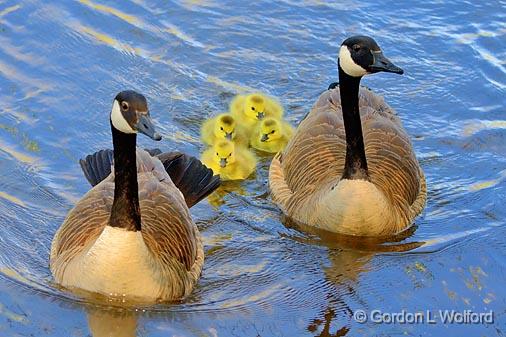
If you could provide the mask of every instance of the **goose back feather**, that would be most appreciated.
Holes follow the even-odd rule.
[[[319,206],[340,182],[345,164],[346,143],[339,86],[326,91],[320,96],[309,113],[301,123],[284,151],[279,153],[271,163],[269,181],[273,199],[288,216],[307,224],[319,226],[318,222],[323,220],[316,215]],[[425,203],[426,195],[425,178],[416,158],[408,136],[394,110],[387,105],[382,98],[365,87],[359,89],[359,108],[369,173],[369,182],[373,184],[384,198],[386,209],[384,222],[375,226],[367,223],[355,232],[344,224],[339,222],[339,217],[328,229],[339,232],[345,231],[349,234],[364,235],[377,235],[397,233],[410,225],[416,215],[420,213]],[[338,204],[344,200],[333,200]]]

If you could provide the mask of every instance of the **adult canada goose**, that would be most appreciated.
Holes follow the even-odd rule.
[[[403,70],[396,66],[385,57],[377,43],[371,37],[356,36],[345,39],[340,48],[338,58],[339,83],[333,85],[320,96],[305,119],[301,123],[284,151],[275,156],[270,166],[269,181],[273,199],[285,214],[297,221],[331,231],[360,236],[379,236],[397,233],[407,228],[424,207],[426,198],[426,186],[424,174],[419,165],[408,136],[394,110],[387,105],[382,98],[366,88],[360,86],[360,80],[365,75],[382,71],[402,74]]]
[[[50,268],[56,282],[67,288],[81,289],[106,295],[119,296],[148,301],[181,299],[190,293],[200,275],[204,259],[203,245],[199,231],[190,216],[188,208],[201,200],[219,186],[220,180],[197,159],[177,152],[163,153],[159,150],[147,151],[136,148],[136,134],[140,132],[155,140],[161,139],[152,122],[145,97],[133,91],[122,91],[115,97],[110,117],[114,151],[102,150],[81,160],[81,165],[87,178],[94,187],[75,205],[54,237],[51,249]]]

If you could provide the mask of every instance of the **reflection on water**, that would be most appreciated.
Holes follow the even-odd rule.
[[[273,336],[440,335],[449,331],[442,324],[401,326],[354,322],[354,310],[415,311],[429,309],[496,311],[494,325],[450,326],[456,334],[504,335],[504,303],[505,235],[506,164],[505,137],[506,10],[497,1],[408,3],[364,1],[326,2],[320,1],[236,2],[202,1],[86,0],[57,2],[12,1],[0,2],[0,256],[0,335],[18,336],[168,336]],[[367,240],[316,231],[289,222],[270,201],[267,188],[269,157],[260,156],[256,175],[244,182],[225,183],[208,201],[194,207],[192,213],[205,241],[206,260],[201,280],[192,295],[183,303],[143,306],[80,300],[53,285],[47,265],[51,239],[70,208],[89,188],[77,162],[81,157],[111,145],[107,116],[113,95],[129,87],[145,94],[164,141],[156,145],[165,150],[177,149],[197,156],[203,150],[198,134],[202,120],[225,110],[234,94],[259,90],[279,98],[284,105],[288,120],[296,126],[326,86],[336,80],[335,58],[340,41],[355,32],[374,36],[392,59],[407,71],[402,78],[385,75],[368,78],[364,84],[381,94],[396,109],[408,131],[428,181],[428,206],[410,230],[395,237]],[[149,140],[141,139],[141,147],[154,147]]]
[[[318,317],[322,317],[323,319],[319,318],[313,319],[307,328],[308,331],[314,334],[315,337],[337,337],[346,336],[350,329],[346,326],[344,326],[333,333],[332,334],[330,330],[332,321],[336,316],[335,310],[329,307]]]
[[[94,309],[89,309],[87,313],[89,329],[93,337],[105,337],[116,336],[133,337],[137,336],[137,316],[135,312],[124,311],[104,310],[96,308]]]

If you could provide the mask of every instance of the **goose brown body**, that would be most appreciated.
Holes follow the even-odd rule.
[[[426,198],[426,187],[424,174],[420,167],[408,136],[394,110],[387,105],[382,97],[361,86],[359,92],[359,108],[364,140],[369,179],[365,180],[352,180],[342,179],[346,155],[346,141],[339,87],[326,91],[320,96],[307,116],[301,123],[284,151],[279,153],[273,160],[270,167],[269,182],[273,199],[286,215],[300,222],[338,232],[355,235],[384,235],[397,233],[410,226],[416,215],[420,213],[424,206]]]
[[[55,236],[51,250],[50,265],[56,281],[65,287],[82,289],[109,295],[117,294],[153,300],[162,299],[180,299],[189,294],[200,275],[204,260],[203,246],[200,234],[191,218],[183,195],[171,180],[160,160],[143,150],[138,149],[136,154],[139,191],[139,200],[142,227],[140,232],[135,232],[131,235],[140,235],[146,247],[145,252],[131,251],[139,249],[130,247],[128,242],[108,242],[103,252],[96,246],[113,227],[108,226],[114,197],[114,171],[86,194],[70,212]],[[131,261],[138,258],[139,268]]]

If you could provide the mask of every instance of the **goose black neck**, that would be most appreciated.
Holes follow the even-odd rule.
[[[136,165],[136,134],[128,134],[118,131],[111,123],[114,153],[114,170],[115,182],[114,199],[111,211],[109,225],[113,227],[117,227],[132,231],[141,231],[141,221],[138,194],[137,168]]]
[[[358,98],[360,82],[361,77],[353,77],[346,74],[339,65],[339,82],[341,102],[346,139],[346,153],[345,164],[342,179],[359,180],[368,180],[368,170],[365,152],[363,136],[359,108],[359,98]]]

